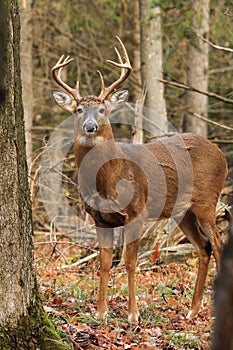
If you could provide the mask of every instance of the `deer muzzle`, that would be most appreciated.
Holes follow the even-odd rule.
[[[88,119],[83,125],[83,131],[87,133],[93,133],[97,132],[98,128],[98,125],[96,121],[92,119]]]

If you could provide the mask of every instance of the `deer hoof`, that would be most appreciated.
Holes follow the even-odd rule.
[[[107,311],[106,311],[102,313],[101,312],[97,312],[95,313],[95,317],[100,320],[106,320],[107,316]]]
[[[186,317],[187,320],[193,319],[196,315],[198,313],[196,312],[195,311],[191,309],[188,313]]]
[[[140,314],[138,313],[129,313],[128,318],[128,322],[131,324],[138,324],[138,322]]]

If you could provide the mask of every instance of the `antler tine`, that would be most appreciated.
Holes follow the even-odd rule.
[[[118,59],[120,63],[115,62],[110,60],[107,60],[108,63],[112,64],[112,65],[123,69],[121,69],[121,75],[120,77],[122,78],[126,72],[126,68],[125,67],[127,63],[126,61],[125,65],[120,54],[117,48],[116,47],[114,48],[117,55]],[[129,64],[130,65],[129,59],[127,54],[127,56]],[[122,68],[122,64],[123,66],[124,64],[124,68]]]
[[[127,52],[127,51],[123,43],[119,37],[117,35],[116,37],[118,40],[122,49],[124,55],[125,63],[124,65],[126,66],[126,65],[130,68],[132,69],[129,58]],[[115,50],[116,52],[120,63],[115,62],[111,60],[107,60],[107,62],[115,66],[120,67],[123,62],[122,58],[117,48],[115,46]]]
[[[102,101],[105,100],[108,95],[118,86],[125,80],[127,79],[129,75],[132,70],[132,67],[125,47],[123,43],[119,37],[117,35],[116,39],[117,38],[120,44],[121,48],[123,52],[123,59],[117,48],[115,46],[115,50],[118,58],[119,63],[111,60],[107,60],[107,62],[114,66],[118,68],[121,68],[121,74],[118,80],[117,80],[108,87],[105,87],[104,80],[102,74],[98,71],[101,81],[101,91],[99,97]],[[124,62],[123,60],[124,57]]]
[[[71,62],[73,61],[73,58],[69,58],[70,56],[64,57],[66,56],[62,55],[52,69],[52,74],[54,79],[60,86],[74,97],[74,99],[79,100],[81,99],[81,95],[80,95],[78,86],[78,84],[76,89],[72,88],[62,80],[61,75],[62,69]]]
[[[101,82],[101,91],[105,89],[105,85],[102,73],[98,70],[97,71],[98,75],[99,74]]]

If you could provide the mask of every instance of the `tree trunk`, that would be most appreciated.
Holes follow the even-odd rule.
[[[0,262],[0,292],[1,298],[0,321],[0,348],[5,350],[20,349],[65,349],[60,338],[47,318],[39,299],[33,265],[32,219],[30,197],[28,185],[23,114],[21,92],[19,46],[20,27],[17,0],[2,0],[0,4],[1,24],[1,30],[4,34],[4,40],[0,41],[0,57],[4,57],[4,63],[1,67],[2,73],[2,87],[3,92],[0,104]]]
[[[233,327],[233,316],[232,318],[233,310],[233,220],[231,223],[231,231],[229,240],[224,247],[221,259],[220,270],[216,279],[215,284],[215,318],[214,327],[213,342],[211,350],[223,350],[221,349],[233,350],[233,335],[232,331]]]
[[[196,33],[200,33],[203,37],[208,38],[209,28],[209,0],[195,0],[192,4],[194,13],[192,20],[192,29],[194,41],[190,40],[188,56],[187,84],[200,90],[208,91],[208,45],[196,36]],[[189,91],[186,93],[187,111],[183,121],[183,132],[192,132],[207,137],[207,127],[206,122],[196,118],[188,113],[195,112],[207,117],[208,111],[208,96]]]
[[[162,42],[161,29],[160,8],[158,7],[150,8],[150,0],[140,0],[140,9],[141,31],[141,66],[142,84],[145,84],[147,94],[145,104],[148,108],[147,114],[149,119],[155,124],[157,125],[157,128],[150,126],[148,122],[146,124],[146,130],[149,127],[151,133],[155,136],[163,135],[167,129],[167,121],[166,106],[164,96],[164,89],[163,84],[158,81],[162,78]]]
[[[134,48],[133,55],[133,74],[136,81],[136,83],[133,93],[132,91],[135,102],[141,98],[141,67],[140,46],[140,24],[139,20],[140,16],[139,11],[139,4],[138,0],[134,0],[133,3],[133,9],[134,13],[133,20],[133,28],[134,26],[133,35]]]
[[[26,136],[26,151],[28,166],[29,166],[31,162],[32,148],[32,141],[31,132],[33,116],[33,97],[32,74],[32,30],[31,15],[31,6],[32,0],[25,0],[25,6],[21,6],[20,10],[21,18],[21,40],[20,44],[21,62],[21,68],[22,90],[22,94],[24,111],[24,115]]]

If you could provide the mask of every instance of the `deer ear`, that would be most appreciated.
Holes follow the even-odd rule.
[[[52,93],[55,100],[59,107],[71,113],[73,113],[77,104],[77,103],[72,96],[71,96],[66,92],[59,90],[53,90]]]
[[[129,93],[127,89],[120,89],[113,93],[111,97],[111,110],[115,110],[119,108],[127,102]]]

